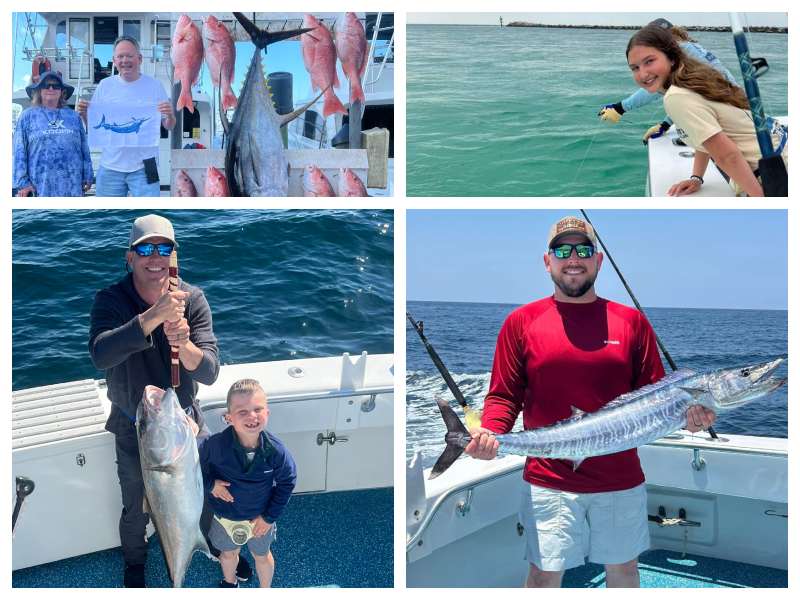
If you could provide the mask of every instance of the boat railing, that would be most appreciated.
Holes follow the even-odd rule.
[[[451,488],[437,498],[433,505],[426,513],[422,521],[414,534],[407,540],[406,551],[410,551],[419,544],[428,527],[433,520],[439,510],[446,501],[453,496],[465,491],[469,491],[477,486],[492,482],[505,476],[514,471],[521,470],[525,464],[521,462],[511,464],[500,471],[479,480],[471,480]]]
[[[308,400],[338,399],[365,396],[370,397],[363,401],[361,408],[363,412],[370,412],[374,407],[377,396],[385,394],[393,394],[394,390],[393,386],[377,386],[346,390],[340,390],[316,393],[294,394],[271,394],[269,398],[270,402]],[[212,410],[226,408],[227,404],[225,400],[201,403],[201,408],[204,412]]]
[[[387,62],[393,62],[394,58],[393,54],[394,46],[394,25],[381,27],[381,23],[383,12],[378,12],[369,47],[369,51],[367,61],[367,68],[362,79],[362,87],[373,85],[379,81],[383,72]],[[379,35],[382,31],[393,31],[380,62],[374,60],[376,47]],[[377,74],[373,76],[375,69],[377,69]]]

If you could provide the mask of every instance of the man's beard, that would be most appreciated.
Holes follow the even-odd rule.
[[[562,280],[551,273],[551,278],[554,283],[567,297],[576,298],[582,297],[584,295],[591,289],[596,279],[597,273],[592,277],[588,275],[586,280],[582,284],[568,285]]]

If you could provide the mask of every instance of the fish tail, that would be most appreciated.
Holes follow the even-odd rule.
[[[238,101],[231,89],[225,90],[222,100],[222,104],[223,110],[227,110],[232,108],[236,108],[238,104]]]
[[[267,45],[295,37],[308,32],[313,31],[313,28],[302,28],[293,30],[272,32],[259,28],[249,19],[242,13],[233,12],[233,14],[248,34],[258,49],[263,50]]]
[[[338,97],[334,93],[332,88],[328,88],[324,95],[323,114],[325,118],[335,113],[347,114],[347,110]]]
[[[446,447],[433,467],[428,479],[433,479],[437,477],[447,470],[463,452],[464,448],[450,439],[454,438],[461,438],[469,435],[467,430],[453,410],[445,400],[438,398],[436,400],[438,405],[447,429],[447,434],[445,438],[448,441]]]
[[[350,103],[351,105],[358,101],[361,101],[362,105],[366,103],[365,95],[364,94],[360,79],[356,78],[350,78]]]
[[[191,112],[189,113],[194,113],[193,99],[191,94],[191,90],[190,86],[184,86],[182,83],[181,88],[181,92],[179,96],[178,100],[176,104],[176,109],[179,110],[186,108]]]

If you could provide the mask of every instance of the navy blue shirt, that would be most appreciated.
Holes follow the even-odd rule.
[[[211,436],[200,446],[199,451],[205,489],[211,508],[217,516],[234,520],[252,520],[261,515],[267,523],[274,523],[282,513],[296,484],[296,466],[288,450],[278,438],[265,431],[261,432],[253,460],[248,464],[233,428],[229,426],[221,432]],[[231,483],[227,489],[235,501],[226,502],[209,495],[217,479]]]

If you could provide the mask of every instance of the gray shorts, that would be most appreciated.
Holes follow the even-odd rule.
[[[526,538],[526,561],[545,571],[560,571],[583,565],[587,556],[591,562],[607,565],[621,564],[637,558],[640,553],[648,549],[650,543],[647,510],[647,499],[645,483],[628,490],[600,493],[571,493],[525,484],[520,512],[520,523],[524,526]]]
[[[233,541],[223,526],[218,522],[216,518],[212,518],[209,533],[209,538],[214,546],[221,551],[232,551],[242,548]],[[253,555],[263,556],[268,554],[272,543],[276,538],[276,530],[277,524],[274,522],[269,531],[264,535],[260,537],[253,537],[248,540],[247,545]]]

